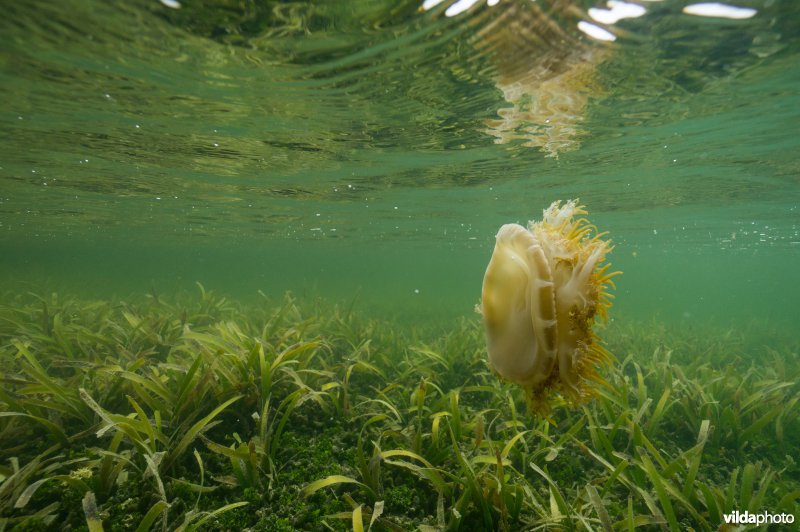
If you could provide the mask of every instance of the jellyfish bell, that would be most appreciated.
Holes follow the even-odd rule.
[[[484,278],[482,294],[482,304],[490,364],[502,377],[521,386],[539,384],[545,375],[550,374],[555,358],[555,323],[552,303],[554,299],[552,276],[541,246],[533,234],[525,228],[517,224],[503,225],[496,236],[496,246]]]
[[[593,328],[596,316],[605,319],[611,296],[607,291],[614,286],[611,278],[621,272],[608,273],[609,266],[603,260],[612,247],[582,215],[588,214],[574,199],[563,204],[555,202],[545,210],[541,221],[529,223],[527,228],[517,224],[504,224],[497,233],[495,247],[484,277],[481,304],[490,367],[503,379],[523,387],[530,410],[545,415],[555,394],[560,394],[569,404],[580,404],[593,394],[592,382],[602,382],[597,368],[610,360],[610,355],[602,346]]]

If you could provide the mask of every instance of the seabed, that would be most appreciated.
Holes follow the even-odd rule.
[[[483,329],[478,316],[465,318],[442,333],[374,319],[348,307],[292,298],[242,305],[200,288],[199,295],[94,301],[57,294],[5,294],[0,305],[0,530],[272,530],[718,530],[728,512],[797,512],[800,483],[799,361],[797,343],[751,345],[748,328],[723,331],[666,327],[660,323],[608,324],[601,337],[617,361],[602,370],[606,382],[591,401],[574,409],[558,398],[546,418],[528,413],[521,389],[498,380],[488,367]]]

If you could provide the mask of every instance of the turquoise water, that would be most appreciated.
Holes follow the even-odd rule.
[[[740,20],[683,14],[684,1],[643,2],[644,15],[604,26],[617,36],[613,43],[590,38],[577,28],[601,2],[483,3],[455,16],[447,16],[445,3],[425,11],[417,2],[307,3],[185,2],[177,9],[155,0],[114,2],[72,1],[10,3],[0,24],[0,273],[5,289],[76,292],[92,297],[192,290],[196,282],[242,300],[286,291],[357,302],[374,312],[423,319],[471,315],[499,225],[536,219],[553,200],[579,197],[600,229],[608,232],[616,245],[610,261],[621,271],[613,317],[727,325],[756,318],[792,330],[800,291],[796,273],[800,267],[799,173],[800,71],[798,67],[800,6],[792,0],[736,2],[757,12]]]

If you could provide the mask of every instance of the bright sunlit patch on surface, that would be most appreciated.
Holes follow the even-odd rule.
[[[440,4],[444,0],[425,0],[422,6],[423,10],[429,10],[436,6]]]
[[[616,40],[616,36],[603,28],[586,21],[579,21],[577,25],[578,29],[590,37],[598,40],[611,42]]]
[[[445,15],[449,17],[455,16],[467,10],[480,1],[481,0],[459,0],[453,4],[445,11]]]
[[[589,16],[596,21],[605,24],[613,24],[622,19],[629,18],[636,18],[646,14],[646,9],[641,5],[615,0],[609,0],[607,3],[608,9],[598,8],[590,8],[588,11]]]
[[[720,3],[699,3],[686,6],[683,9],[683,13],[693,15],[711,17],[734,19],[745,19],[753,17],[758,12],[755,9],[732,6]]]
[[[169,7],[174,9],[178,9],[182,7],[179,1],[175,0],[160,0],[160,1],[164,6]]]
[[[445,11],[445,15],[449,17],[455,16],[469,9],[481,0],[459,0],[454,3]],[[445,0],[425,0],[422,5],[422,9],[427,11],[442,3]],[[500,0],[487,0],[487,5],[491,7],[498,4]]]

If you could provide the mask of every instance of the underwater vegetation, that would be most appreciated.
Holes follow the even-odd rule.
[[[660,323],[609,324],[603,334],[619,362],[607,370],[594,400],[571,409],[557,396],[548,420],[528,414],[520,390],[497,379],[487,365],[483,326],[477,317],[462,320],[444,332],[373,319],[347,307],[287,297],[244,306],[201,288],[199,296],[148,296],[133,300],[88,301],[62,295],[4,294],[0,309],[0,530],[243,530],[717,530],[730,511],[796,512],[800,488],[799,365],[797,343],[753,345],[747,328],[725,331],[666,327]]]
[[[496,236],[496,245],[484,277],[480,310],[486,330],[489,364],[500,377],[523,387],[531,412],[547,414],[549,410],[548,395],[558,392],[571,403],[580,403],[594,394],[588,382],[603,382],[596,369],[611,361],[611,355],[601,346],[593,328],[596,315],[605,320],[612,296],[607,290],[615,286],[611,278],[622,272],[607,273],[611,264],[602,264],[612,247],[586,218],[575,218],[589,213],[575,200],[569,200],[562,206],[558,200],[543,211],[542,220],[530,222],[527,228],[517,224],[503,224]]]

